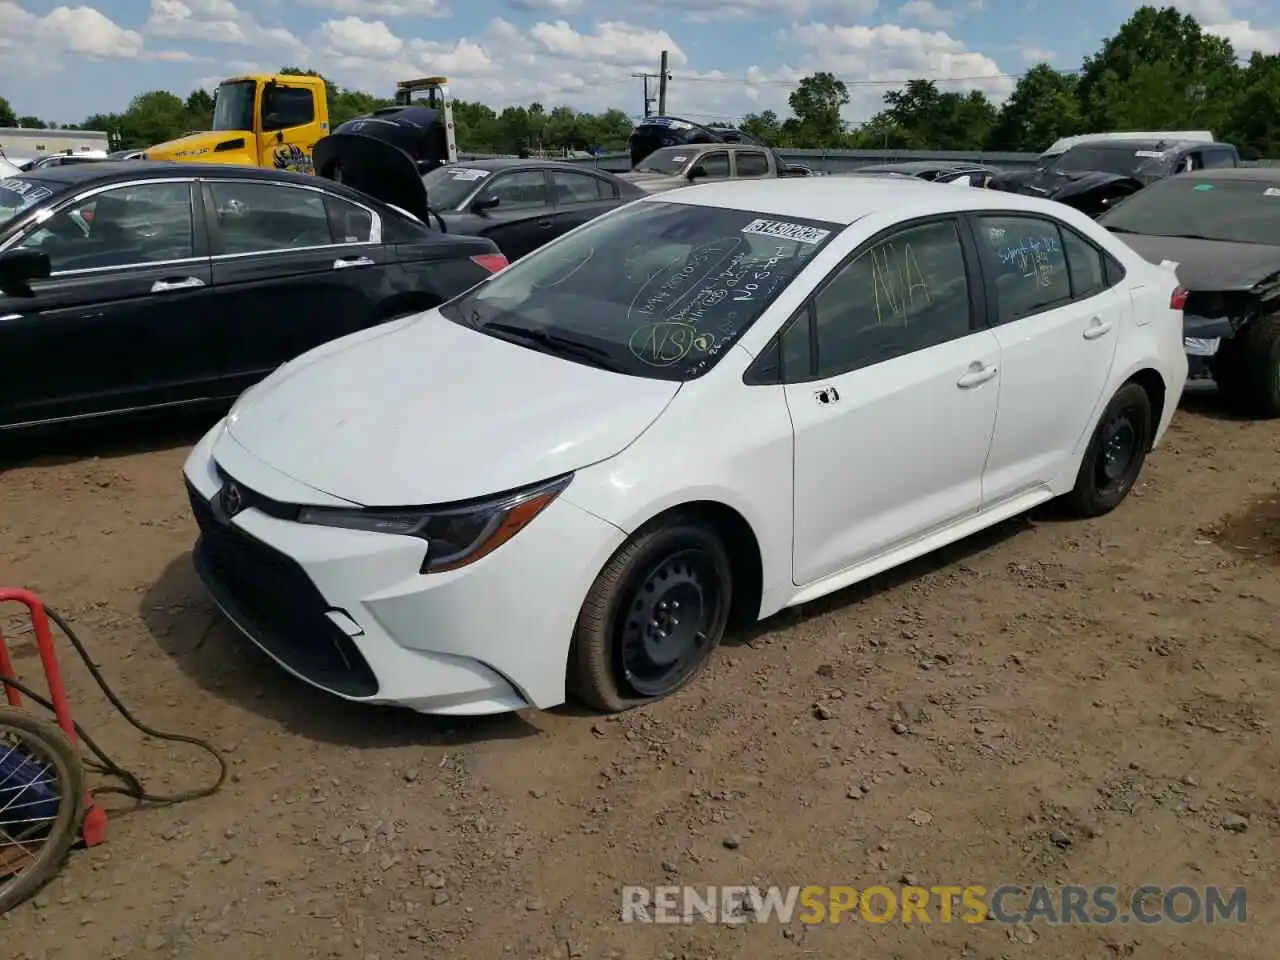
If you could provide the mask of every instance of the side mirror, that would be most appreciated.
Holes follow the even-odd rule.
[[[688,171],[687,178],[691,181],[709,176],[708,175],[706,168],[701,165],[695,165]]]
[[[479,197],[471,204],[469,208],[471,212],[478,214],[482,214],[491,209],[498,207],[500,204],[500,198],[493,196]]]
[[[29,285],[31,281],[45,279],[51,275],[51,263],[48,255],[40,251],[19,249],[0,254],[0,292],[13,296],[28,298],[35,296]]]

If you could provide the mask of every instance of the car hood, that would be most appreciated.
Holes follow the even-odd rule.
[[[1176,262],[1179,282],[1190,291],[1247,291],[1261,283],[1274,283],[1280,276],[1280,247],[1267,245],[1116,233],[1116,237],[1148,261],[1158,264],[1165,260]]]
[[[282,474],[327,494],[364,506],[409,506],[447,503],[515,489],[599,462],[623,450],[653,423],[679,390],[680,383],[622,375],[551,356],[465,328],[434,310],[331,342],[288,363],[243,396],[227,417],[227,431],[241,446]]]
[[[632,172],[617,174],[620,178],[632,183],[635,187],[648,193],[655,193],[689,185],[690,181],[683,175],[672,175],[650,172]]]

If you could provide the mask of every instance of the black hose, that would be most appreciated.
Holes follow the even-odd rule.
[[[87,767],[122,781],[123,786],[106,786],[94,789],[95,794],[120,794],[145,804],[170,805],[211,796],[221,789],[228,775],[228,766],[221,752],[208,741],[190,736],[159,731],[139,721],[118,697],[91,659],[84,644],[64,618],[51,608],[45,607],[45,613],[71,643],[102,692],[125,720],[142,733],[157,740],[191,744],[211,755],[220,768],[217,779],[211,786],[168,795],[149,793],[137,775],[121,767],[102,750],[77,722],[73,724],[77,735],[98,759],[86,762]],[[12,687],[52,712],[53,704],[17,680],[0,676],[0,685]]]

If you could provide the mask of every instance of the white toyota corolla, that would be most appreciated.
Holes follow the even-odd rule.
[[[1079,212],[1051,202],[986,190],[955,190],[920,181],[856,177],[708,184],[651,196],[578,228],[440,308],[329,343],[288,363],[246,394],[192,451],[184,469],[200,534],[194,563],[217,604],[250,639],[296,676],[343,697],[443,714],[479,714],[557,705],[570,693],[601,710],[619,710],[673,693],[700,671],[734,618],[758,619],[864,579],[1056,497],[1082,516],[1106,513],[1123,501],[1171,420],[1186,378],[1181,289],[1172,270],[1150,264]]]

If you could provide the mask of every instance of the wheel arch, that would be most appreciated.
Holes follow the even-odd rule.
[[[1144,367],[1130,374],[1120,385],[1117,390],[1132,383],[1142,387],[1149,399],[1154,421],[1148,441],[1148,453],[1153,448],[1159,425],[1163,418],[1167,396],[1167,386],[1163,377],[1157,370],[1151,367]]]

